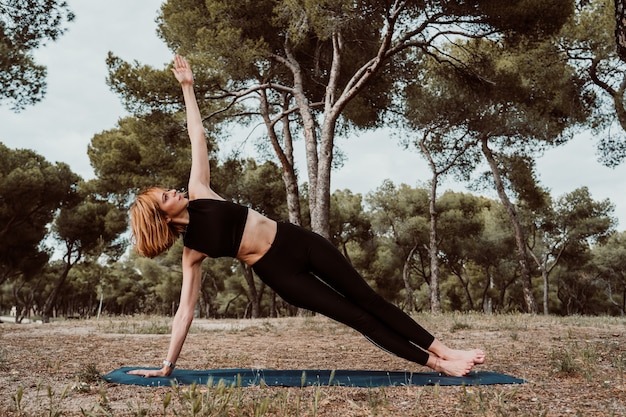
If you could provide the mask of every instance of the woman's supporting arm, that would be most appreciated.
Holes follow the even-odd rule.
[[[190,327],[193,320],[195,308],[199,295],[202,275],[202,265],[205,255],[192,249],[185,247],[183,251],[183,260],[182,264],[183,272],[183,281],[180,299],[180,303],[172,323],[172,330],[170,343],[167,355],[165,361],[175,364],[179,356]],[[129,374],[140,375],[147,377],[164,376],[169,376],[174,368],[165,364],[158,370],[138,370],[130,371]]]

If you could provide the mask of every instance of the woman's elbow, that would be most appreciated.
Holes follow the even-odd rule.
[[[180,305],[177,310],[175,317],[175,319],[183,323],[191,323],[193,320],[195,313],[195,309],[196,308],[183,305]]]

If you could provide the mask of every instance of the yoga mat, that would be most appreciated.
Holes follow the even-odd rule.
[[[225,369],[195,370],[175,369],[169,377],[147,378],[126,373],[134,369],[156,369],[154,368],[143,368],[123,367],[102,376],[104,380],[111,383],[148,386],[190,385],[194,383],[201,385],[211,384],[216,386],[220,381],[229,386],[233,385],[244,386],[264,384],[268,386],[298,387],[327,385],[358,387],[402,386],[411,385],[415,386],[436,385],[444,386],[461,385],[522,384],[524,380],[507,375],[491,372],[472,372],[464,377],[450,377],[435,372],[419,373],[364,370],[278,370],[256,369]]]

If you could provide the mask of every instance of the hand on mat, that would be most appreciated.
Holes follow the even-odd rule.
[[[147,378],[150,377],[164,377],[168,376],[172,372],[168,369],[162,368],[163,369],[155,370],[140,369],[129,371],[128,374],[129,374],[142,376]]]

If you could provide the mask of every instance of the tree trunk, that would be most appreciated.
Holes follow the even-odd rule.
[[[270,289],[270,309],[269,316],[272,318],[276,318],[278,317],[277,308],[277,304],[276,300],[277,296],[276,292],[274,290]]]
[[[486,269],[487,283],[483,292],[482,301],[482,309],[485,314],[493,314],[493,300],[489,293],[490,293],[490,289],[494,288],[494,284],[493,277],[488,267]]]
[[[319,163],[318,170],[317,187],[315,191],[316,195],[315,200],[315,209],[311,208],[311,224],[312,230],[327,238],[330,238],[330,194],[332,161],[333,157],[334,138],[335,122],[325,119],[322,128]]]
[[[438,214],[436,210],[436,200],[438,176],[434,171],[430,187],[429,204],[430,223],[429,238],[429,250],[431,276],[430,283],[430,302],[431,312],[436,313],[441,313],[441,306],[439,282],[439,269],[438,246],[437,228],[438,226]]]
[[[256,318],[260,317],[260,295],[257,290],[252,269],[252,268],[241,261],[239,261],[244,271],[244,275],[246,282],[248,286],[249,294],[249,299],[251,306],[251,318]]]
[[[42,311],[42,321],[45,323],[49,323],[52,315],[52,311],[57,297],[61,289],[65,282],[71,268],[72,268],[73,264],[68,261],[61,276],[52,291],[47,298],[44,304]]]
[[[626,312],[626,286],[624,286],[622,293],[622,302],[621,315],[624,316]]]
[[[624,97],[626,93],[626,74],[622,74],[622,79],[617,90],[611,85],[601,79],[598,73],[598,68],[602,62],[599,58],[593,59],[589,68],[589,74],[592,82],[610,95],[612,99],[617,119],[623,129],[626,130],[626,109],[624,105]]]
[[[306,96],[304,88],[304,74],[289,44],[289,39],[285,43],[285,51],[286,59],[277,56],[273,57],[286,65],[293,75],[293,96],[299,113],[302,119],[302,126],[306,149],[306,154],[309,185],[309,204],[312,230],[327,238],[330,238],[330,221],[329,223],[331,174],[336,123],[346,105],[364,88],[367,83],[382,67],[387,57],[394,31],[389,28],[384,35],[379,51],[376,57],[370,60],[353,75],[339,96],[337,94],[342,67],[343,43],[341,33],[337,32],[332,34],[333,54],[324,100],[324,112],[322,118],[321,133],[319,138],[316,130],[318,126],[311,109],[311,104]],[[320,141],[318,154],[318,138]]]
[[[547,258],[543,263],[531,249],[530,254],[537,266],[541,272],[543,283],[543,311],[544,315],[549,315],[549,275],[551,268],[548,271],[547,264]]]
[[[545,268],[541,268],[541,273],[543,280],[544,289],[543,296],[543,305],[544,315],[549,315],[549,277],[547,272]]]
[[[102,286],[100,286],[99,293],[99,302],[97,311],[97,315],[96,317],[98,321],[99,319],[102,311],[103,301],[103,296],[104,292],[102,288]]]
[[[286,187],[288,214],[290,223],[301,226],[302,224],[299,189],[297,175],[294,167],[293,142],[288,116],[284,116],[283,119],[283,135],[285,151],[285,155],[287,163],[283,168],[283,177]]]
[[[615,14],[616,26],[615,33],[616,49],[618,55],[622,61],[626,62],[626,0],[615,0]]]
[[[430,169],[432,173],[432,177],[430,186],[429,203],[430,224],[428,252],[429,251],[431,275],[430,290],[430,299],[431,311],[437,313],[441,312],[441,303],[439,281],[438,234],[438,215],[436,207],[438,180],[440,175],[444,174],[454,167],[454,162],[463,155],[472,144],[472,142],[468,142],[462,145],[463,142],[455,141],[453,149],[455,150],[448,159],[448,161],[438,168],[437,164],[426,142],[429,135],[427,130],[419,142],[419,147],[422,153],[426,157]]]
[[[318,138],[316,129],[317,125],[311,109],[310,103],[305,94],[304,81],[304,75],[302,69],[292,51],[288,41],[285,44],[286,64],[292,72],[294,81],[293,90],[293,96],[297,106],[302,122],[303,135],[305,142],[306,152],[307,170],[309,182],[309,202],[311,217],[311,223],[314,231],[321,232],[314,227],[317,222],[318,212],[316,199],[317,195],[318,181],[318,159],[317,140]],[[328,233],[324,236],[328,237]]]
[[[514,206],[506,194],[501,172],[492,152],[488,146],[488,139],[484,136],[481,140],[482,146],[482,151],[487,160],[493,175],[497,192],[509,216],[514,230],[517,252],[518,261],[520,266],[521,276],[520,276],[527,313],[537,314],[538,308],[535,297],[533,293],[530,270],[526,248],[525,236]]]
[[[414,254],[417,249],[417,244],[411,250],[405,261],[402,274],[406,295],[406,308],[409,313],[414,311],[415,307],[412,287],[410,283],[410,269],[409,265]]]
[[[466,297],[468,301],[469,309],[474,311],[474,305],[473,300],[471,294],[469,290],[469,286],[470,280],[464,267],[461,265],[459,269],[453,267],[451,268],[452,272],[459,280],[464,290]]]
[[[228,301],[224,310],[223,316],[226,317],[227,317],[228,311],[229,308],[232,303],[233,302],[242,294],[238,294],[236,295]]]
[[[275,120],[271,120],[269,112],[269,104],[267,99],[265,90],[261,90],[261,114],[265,123],[267,132],[274,151],[278,158],[283,171],[283,179],[286,191],[289,220],[292,224],[302,225],[298,181],[294,165],[293,146],[293,140],[290,129],[289,115],[285,114]],[[282,125],[284,148],[281,145],[275,130],[276,123],[280,121]],[[286,111],[288,104],[288,97],[284,93],[283,98],[283,110]]]

